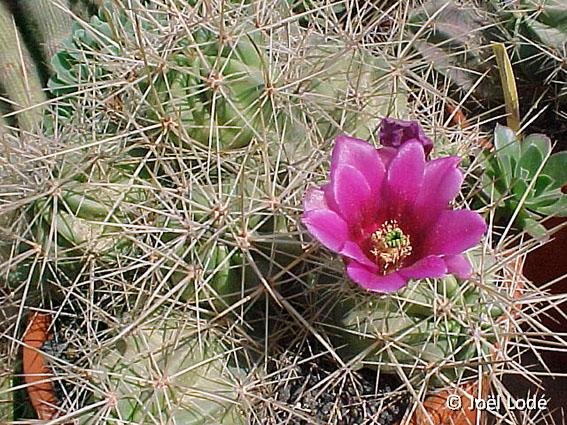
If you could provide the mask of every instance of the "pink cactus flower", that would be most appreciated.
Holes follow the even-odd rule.
[[[302,221],[312,236],[328,249],[342,255],[349,278],[367,290],[386,293],[399,290],[411,279],[438,278],[450,273],[465,279],[472,273],[472,267],[462,252],[479,243],[486,229],[486,223],[478,213],[464,209],[454,211],[449,205],[459,192],[463,177],[458,167],[459,158],[452,156],[426,161],[424,142],[416,136],[395,145],[395,152],[383,159],[381,152],[363,140],[343,135],[337,137],[331,160],[330,182],[319,188],[312,188],[306,193]]]

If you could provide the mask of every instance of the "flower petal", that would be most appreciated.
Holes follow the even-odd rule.
[[[478,213],[467,210],[448,210],[441,213],[424,241],[422,249],[422,255],[456,255],[479,243],[487,228],[485,221]]]
[[[468,278],[472,273],[472,267],[470,261],[463,255],[451,255],[449,256],[445,256],[444,260],[447,266],[448,273],[452,274],[459,278],[464,279]]]
[[[423,184],[422,189],[417,198],[415,205],[415,209],[423,223],[433,219],[441,211],[447,208],[449,204],[456,196],[459,190],[463,180],[463,173],[458,169],[459,157],[453,156],[441,158],[427,162],[425,166]]]
[[[310,187],[307,191],[304,197],[303,203],[305,212],[318,209],[329,209],[325,199],[325,195],[324,191],[320,188],[314,187]]]
[[[331,184],[331,191],[326,194],[332,194],[334,202],[340,214],[350,226],[358,224],[362,215],[369,205],[369,201],[371,198],[371,190],[361,173],[355,168],[349,165],[339,165],[336,169]],[[331,200],[330,204],[334,204]]]
[[[377,273],[379,269],[377,265],[368,258],[364,253],[359,245],[351,241],[346,241],[343,247],[340,252],[341,255],[357,262],[367,267],[368,269]]]
[[[305,212],[302,217],[302,222],[307,228],[310,234],[326,247],[335,252],[339,252],[342,248],[349,236],[346,222],[335,212],[322,209]]]
[[[423,148],[418,142],[410,142],[401,146],[396,155],[391,162],[387,172],[387,185],[389,202],[391,207],[390,210],[391,214],[399,215],[403,214],[403,209],[414,202],[422,186],[424,173],[425,159]]]
[[[369,270],[369,269],[355,261],[353,261],[348,263],[346,268],[347,274],[351,279],[365,289],[376,292],[388,293],[397,291],[407,283],[405,279],[396,272],[382,276]]]
[[[348,165],[354,168],[360,172],[371,190],[372,196],[378,196],[385,173],[385,168],[377,152],[376,148],[369,143],[362,140],[345,135],[341,135],[336,138],[331,161],[331,180],[334,180],[334,175],[338,166]]]
[[[397,151],[397,149],[392,147],[383,147],[378,149],[378,153],[382,162],[385,166],[387,168],[388,168],[391,161],[396,155]]]
[[[403,268],[398,271],[399,274],[406,278],[418,279],[429,278],[437,278],[441,277],[447,273],[447,267],[445,262],[440,256],[429,256],[419,260],[409,267]]]

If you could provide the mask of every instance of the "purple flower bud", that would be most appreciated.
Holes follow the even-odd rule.
[[[384,118],[381,123],[380,132],[380,143],[385,147],[389,147],[398,149],[404,144],[413,141],[419,142],[423,147],[426,157],[428,156],[433,148],[433,143],[431,139],[427,137],[418,123],[414,121],[408,121],[389,118]]]

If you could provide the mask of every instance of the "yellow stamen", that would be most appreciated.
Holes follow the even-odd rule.
[[[379,229],[374,232],[371,237],[372,246],[371,253],[376,259],[380,267],[381,271],[385,274],[390,271],[397,270],[402,267],[404,259],[408,257],[412,251],[409,235],[403,233],[396,220],[389,220],[382,224]]]

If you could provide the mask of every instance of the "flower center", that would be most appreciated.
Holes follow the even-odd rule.
[[[398,270],[403,264],[404,259],[408,257],[411,253],[412,249],[409,235],[406,235],[398,225],[397,220],[388,220],[381,225],[379,229],[374,232],[371,236],[371,242],[372,246],[370,251],[380,266],[381,270],[383,274],[394,270]]]

